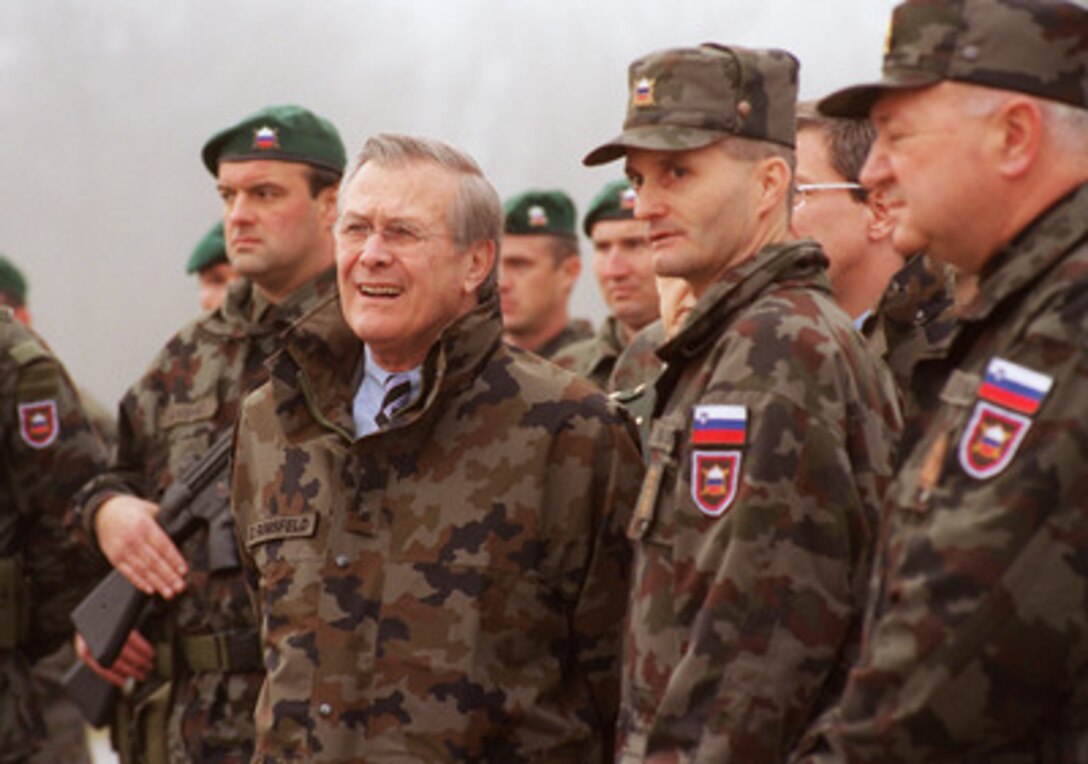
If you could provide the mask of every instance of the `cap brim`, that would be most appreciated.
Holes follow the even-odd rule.
[[[612,140],[589,152],[582,160],[585,166],[594,166],[604,164],[623,157],[629,148],[669,151],[681,151],[699,148],[715,143],[728,135],[728,133],[716,130],[664,124],[656,124],[629,128]]]
[[[836,91],[817,102],[817,109],[821,114],[832,117],[853,118],[866,118],[875,102],[886,92],[922,88],[938,83],[944,78],[938,73],[926,71],[908,71],[887,75],[879,82],[855,85]]]

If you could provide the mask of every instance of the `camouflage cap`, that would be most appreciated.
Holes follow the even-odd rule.
[[[621,220],[633,218],[636,198],[636,192],[625,178],[608,183],[597,195],[592,201],[589,209],[583,221],[583,230],[587,236],[591,236],[592,229],[595,223],[602,220]]]
[[[212,174],[217,175],[219,161],[244,161],[265,159],[303,163],[343,173],[346,162],[346,152],[338,132],[332,123],[299,106],[285,105],[267,107],[216,133],[202,148],[203,163]]]
[[[529,190],[508,199],[504,204],[505,221],[504,232],[510,234],[541,234],[576,237],[575,227],[577,216],[574,202],[567,194],[559,190],[542,191],[538,190]]]
[[[877,82],[849,87],[831,94],[819,103],[819,111],[832,116],[867,116],[876,99],[885,91],[919,88],[950,80],[1015,91],[1088,108],[1088,9],[1082,4],[1052,0],[909,0],[894,8],[883,64],[883,78]]]
[[[7,302],[15,307],[20,307],[25,304],[27,293],[27,282],[20,269],[4,256],[0,255],[0,295],[7,298]]]
[[[218,221],[212,227],[199,241],[193,251],[186,265],[186,274],[193,274],[214,264],[229,262],[227,257],[224,236],[224,230],[222,221]]]
[[[796,58],[786,51],[705,44],[697,48],[672,49],[653,53],[633,62],[629,68],[629,101],[623,132],[611,141],[593,150],[582,161],[589,166],[606,163],[622,157],[628,147],[665,151],[701,148],[730,135],[794,146],[799,63]]]

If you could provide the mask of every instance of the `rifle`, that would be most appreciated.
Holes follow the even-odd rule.
[[[198,459],[182,472],[163,494],[155,520],[178,545],[187,538],[204,522],[209,526],[210,567],[215,571],[239,566],[237,552],[229,518],[229,504],[226,488],[228,463],[233,433],[229,429]],[[112,570],[72,611],[71,620],[87,644],[88,650],[100,665],[109,666],[116,660],[130,633],[136,626],[151,597],[133,586],[118,570]],[[68,671],[64,678],[65,688],[90,722],[107,719],[116,697],[116,688],[81,662]]]

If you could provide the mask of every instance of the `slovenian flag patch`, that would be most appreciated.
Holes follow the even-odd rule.
[[[1001,358],[993,358],[988,363],[978,394],[980,398],[1021,414],[1034,415],[1053,384],[1053,378]]]
[[[745,406],[729,405],[702,405],[694,407],[693,421],[691,433],[691,443],[696,445],[711,446],[739,446],[746,443],[747,411]]]

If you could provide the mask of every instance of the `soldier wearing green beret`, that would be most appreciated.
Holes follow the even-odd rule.
[[[510,198],[504,203],[505,225],[500,257],[499,282],[505,341],[549,359],[567,345],[592,336],[592,327],[586,320],[570,320],[568,310],[569,299],[581,270],[577,237],[575,229],[576,213],[575,205],[568,195],[558,190],[544,191],[530,190]]]
[[[254,748],[253,712],[265,667],[258,645],[256,618],[238,562],[229,513],[176,546],[153,519],[161,493],[224,433],[232,428],[243,396],[267,378],[264,362],[278,349],[280,332],[335,290],[333,224],[346,152],[333,124],[298,105],[264,108],[215,134],[204,146],[201,157],[216,183],[223,205],[223,231],[228,259],[242,278],[232,284],[222,305],[183,327],[158,354],[147,373],[127,391],[120,405],[120,441],[110,470],[84,486],[77,503],[78,520],[88,540],[139,589],[162,596],[111,668],[100,667],[80,644],[81,658],[119,686],[135,679],[135,690],[125,695],[111,732],[123,762],[249,762]]]
[[[667,366],[656,382],[647,474],[628,534],[637,555],[628,611],[618,761],[779,762],[840,680],[846,658],[856,643],[878,510],[900,424],[895,388],[889,374],[831,297],[824,254],[813,241],[788,241],[798,65],[785,51],[707,45],[656,52],[630,65],[628,110],[622,134],[588,154],[587,165],[625,158],[626,172],[637,192],[636,217],[647,222],[656,273],[688,282],[696,303],[678,331],[657,350]]]
[[[592,265],[600,290],[611,313],[592,337],[568,346],[553,357],[555,363],[585,376],[603,389],[608,389],[609,379],[618,357],[636,333],[659,317],[658,298],[645,222],[634,219],[635,192],[624,178],[607,184],[593,200],[583,222],[583,229],[592,242],[593,252]]]
[[[206,311],[217,308],[225,298],[229,286],[238,276],[228,259],[223,233],[223,222],[218,220],[196,245],[186,265],[186,274],[197,274],[199,302],[201,309]]]
[[[1088,458],[1088,344],[1088,6],[1051,0],[909,0],[895,8],[880,81],[839,90],[819,103],[820,110],[834,116],[870,116],[878,134],[859,179],[899,200],[909,228],[895,230],[895,238],[924,238],[931,256],[977,278],[976,295],[960,308],[951,334],[914,370],[911,393],[918,405],[909,415],[895,479],[888,489],[861,650],[839,702],[806,733],[791,761],[860,763],[1083,761],[1088,750],[1088,722],[1083,711],[1088,692],[1088,532],[1088,496],[1083,479]]]

